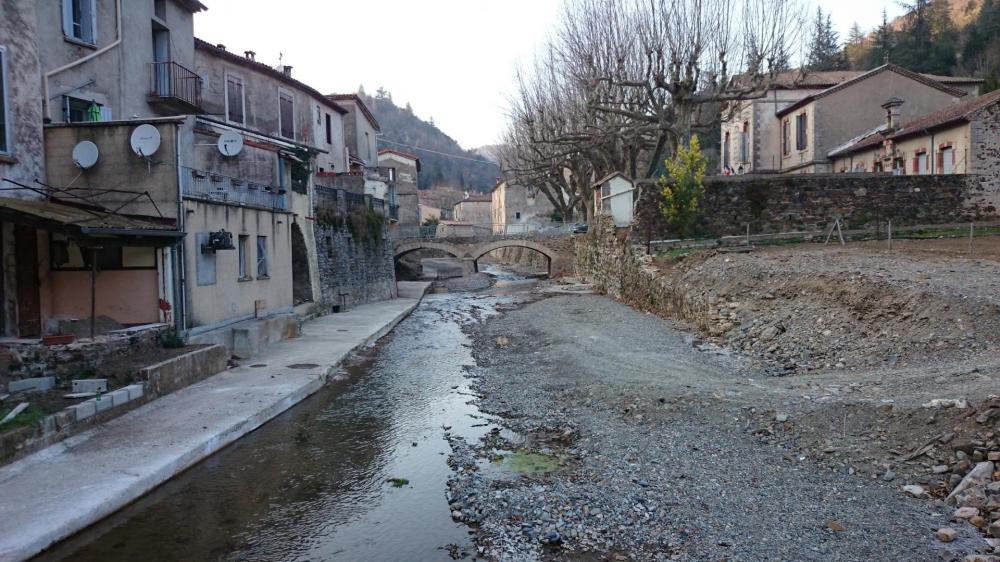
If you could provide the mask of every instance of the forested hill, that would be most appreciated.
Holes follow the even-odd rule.
[[[1000,87],[1000,0],[909,0],[901,3],[908,8],[903,16],[890,21],[884,14],[882,24],[872,31],[861,30],[855,23],[841,44],[842,35],[833,28],[830,17],[819,8],[813,23],[807,56],[807,67],[814,70],[867,70],[882,64],[887,60],[917,72],[944,75],[974,76],[986,80],[980,94]]]
[[[487,191],[493,187],[500,169],[492,162],[473,150],[465,150],[453,139],[436,127],[433,122],[424,121],[414,114],[409,104],[402,108],[395,105],[389,92],[380,88],[374,97],[362,92],[358,93],[372,110],[381,127],[381,134],[379,138],[379,149],[389,148],[411,153],[420,157],[422,166],[419,178],[419,188],[425,189],[437,186],[447,186],[476,191]]]

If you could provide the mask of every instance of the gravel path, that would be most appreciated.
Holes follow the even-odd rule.
[[[452,439],[454,476],[449,485],[454,517],[473,523],[483,558],[494,560],[954,560],[983,544],[971,527],[959,527],[959,539],[946,545],[933,540],[933,531],[947,524],[950,510],[939,504],[909,498],[900,492],[901,482],[886,482],[828,469],[755,431],[763,412],[782,408],[790,392],[782,386],[756,383],[739,374],[743,366],[735,356],[696,350],[687,335],[660,319],[599,296],[560,296],[529,303],[468,328],[476,343],[477,368],[470,373],[484,410],[500,415],[514,434],[494,434],[482,444]],[[555,456],[563,465],[555,472],[517,475],[481,459],[503,456],[518,448]]]

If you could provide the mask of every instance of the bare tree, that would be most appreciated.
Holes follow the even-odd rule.
[[[653,177],[662,161],[695,133],[718,125],[720,104],[754,93],[786,63],[789,50],[798,43],[805,21],[804,6],[797,0],[576,0],[567,2],[556,34],[532,69],[517,76],[518,93],[511,101],[510,122],[502,157],[506,175],[520,182],[534,182],[564,215],[566,205],[586,208],[590,217],[593,181],[608,173],[619,170],[635,178]]]

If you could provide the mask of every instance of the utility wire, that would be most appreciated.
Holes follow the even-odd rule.
[[[482,164],[489,164],[498,167],[500,167],[498,163],[492,161],[484,158],[480,159],[456,155],[407,144],[388,140],[381,137],[377,137],[378,142],[391,144],[408,148],[448,157],[456,159],[465,160],[475,162]]]

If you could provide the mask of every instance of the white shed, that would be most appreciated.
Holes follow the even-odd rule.
[[[625,227],[631,225],[633,219],[635,186],[633,181],[620,172],[615,172],[594,183],[595,211],[611,215],[616,227]]]

